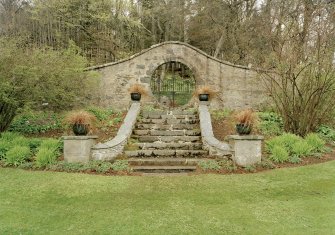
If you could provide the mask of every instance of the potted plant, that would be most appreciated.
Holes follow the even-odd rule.
[[[82,110],[78,111],[75,111],[70,113],[66,116],[65,121],[67,124],[71,126],[74,134],[79,136],[88,134],[90,130],[92,130],[96,121],[96,117],[92,114]]]
[[[131,100],[136,101],[140,101],[140,100],[142,96],[148,96],[148,92],[144,86],[140,84],[136,83],[136,84],[131,85],[128,90],[130,92],[131,96]]]
[[[236,130],[239,135],[247,135],[251,133],[253,126],[255,126],[255,125],[257,121],[257,117],[255,113],[250,109],[246,110],[244,110],[237,114],[236,117],[237,122],[236,126]]]
[[[194,94],[194,95],[198,97],[200,101],[208,101],[212,99],[217,93],[216,91],[209,86],[205,85],[203,86],[199,86],[196,90]]]

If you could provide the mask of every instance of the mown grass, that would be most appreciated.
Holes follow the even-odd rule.
[[[79,174],[46,172],[34,172],[15,169],[0,168],[0,234],[335,234],[335,161],[311,166],[276,170],[256,174],[240,175],[201,175],[177,177],[142,177],[126,176],[114,177]]]

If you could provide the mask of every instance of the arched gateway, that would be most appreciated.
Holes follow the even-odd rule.
[[[234,109],[250,107],[256,108],[264,102],[266,98],[262,81],[258,77],[256,72],[246,67],[232,64],[227,62],[221,61],[188,44],[179,42],[166,42],[152,46],[152,47],[121,61],[95,66],[87,69],[98,71],[101,75],[101,80],[98,101],[99,105],[120,108],[126,108],[129,103],[130,97],[127,90],[131,84],[137,83],[141,83],[146,86],[153,96],[143,102],[152,102],[158,99],[157,94],[157,90],[154,90],[155,86],[155,73],[162,65],[174,63],[183,65],[191,71],[194,82],[194,86],[205,85],[209,85],[219,91],[218,95],[210,104],[215,108],[220,108],[224,107]],[[186,80],[181,80],[183,85],[182,89],[186,89]],[[177,92],[176,87],[169,89],[169,92]],[[170,84],[178,85],[175,81]],[[174,97],[172,102],[177,102]]]

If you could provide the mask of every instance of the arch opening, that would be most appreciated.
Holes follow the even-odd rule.
[[[184,106],[188,104],[192,97],[196,85],[195,76],[192,70],[186,65],[180,62],[176,61],[171,61],[160,65],[156,69],[153,73],[151,77],[150,86],[152,92],[159,104],[165,107],[171,108],[175,108]]]

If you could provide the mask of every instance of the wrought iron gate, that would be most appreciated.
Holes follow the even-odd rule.
[[[174,75],[168,79],[167,78],[163,79],[159,77],[151,80],[151,90],[156,98],[157,98],[158,102],[166,106],[171,107],[176,107],[184,105],[188,103],[192,96],[192,94],[195,88],[195,81],[193,77],[187,78],[182,78],[179,76]]]

